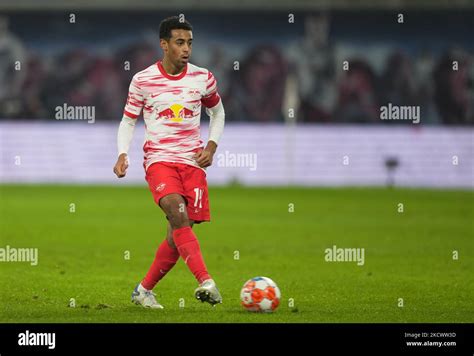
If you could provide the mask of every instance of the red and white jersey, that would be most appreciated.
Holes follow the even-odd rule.
[[[145,170],[153,163],[160,161],[182,163],[199,167],[192,156],[204,145],[200,135],[200,127],[201,105],[211,108],[218,104],[220,99],[217,89],[216,80],[211,72],[206,69],[188,63],[183,71],[175,76],[166,73],[160,61],[135,74],[130,84],[128,97],[124,112],[125,116],[135,119],[140,115],[142,108],[145,123],[144,164]]]

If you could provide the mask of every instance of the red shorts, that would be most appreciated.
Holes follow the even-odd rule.
[[[186,202],[188,217],[198,223],[205,221],[210,221],[210,214],[206,173],[201,169],[187,164],[167,162],[155,162],[146,170],[146,179],[155,202],[159,205],[160,199],[167,195],[174,193],[182,195]]]

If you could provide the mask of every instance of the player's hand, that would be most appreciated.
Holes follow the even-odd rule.
[[[213,153],[212,153],[208,150],[204,149],[199,151],[194,155],[194,159],[195,159],[197,164],[202,168],[209,167],[212,163],[213,157]]]
[[[195,159],[197,164],[202,168],[204,168],[212,165],[213,159],[213,157],[216,151],[217,145],[217,144],[212,141],[209,141],[205,149],[199,151],[194,155],[194,159]]]
[[[117,161],[115,165],[113,170],[115,174],[116,174],[118,178],[122,178],[125,177],[127,168],[128,168],[128,158],[127,154],[124,153],[119,156]]]

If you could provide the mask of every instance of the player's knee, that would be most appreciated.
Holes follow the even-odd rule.
[[[168,216],[169,221],[173,229],[177,229],[190,226],[189,220],[186,213],[181,213],[177,212],[179,213],[173,213],[169,215]]]
[[[176,229],[190,226],[190,222],[187,213],[186,208],[182,209],[181,210],[181,206],[177,206],[173,208],[172,208],[168,217],[170,224],[173,229]]]
[[[181,195],[175,194],[171,194],[161,199],[160,204],[161,208],[163,209],[167,216],[172,229],[175,229],[183,227],[190,226],[185,203],[184,199]]]

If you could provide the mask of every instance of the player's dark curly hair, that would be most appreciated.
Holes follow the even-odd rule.
[[[165,19],[160,23],[159,31],[159,35],[160,39],[164,39],[168,41],[171,37],[171,31],[174,29],[182,29],[190,31],[192,31],[192,25],[185,19],[180,20],[180,17],[176,16],[172,16]]]

